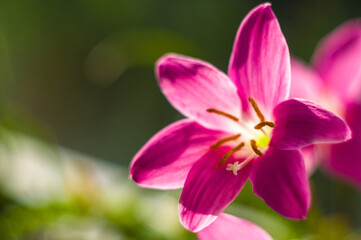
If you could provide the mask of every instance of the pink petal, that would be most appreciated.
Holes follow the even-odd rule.
[[[240,126],[233,120],[224,116],[212,113],[206,111],[212,108],[232,115],[240,119],[241,113],[240,101],[238,96],[236,87],[230,79],[223,73],[210,64],[196,59],[178,55],[168,54],[159,59],[156,65],[156,71],[161,89],[171,104],[180,112],[184,115],[198,122],[204,126],[209,128],[234,132],[235,127],[237,130]]]
[[[310,192],[307,175],[304,162],[300,150],[281,150],[271,147],[266,151],[265,155],[254,160],[252,172],[250,177],[253,187],[254,193],[265,201],[273,209],[285,217],[293,219],[305,219],[310,203]]]
[[[305,162],[306,170],[308,174],[308,176],[311,176],[313,173],[319,166],[323,158],[322,156],[319,156],[317,149],[321,148],[320,146],[310,145],[309,146],[302,148],[302,155]],[[325,153],[321,154],[324,155],[324,154]]]
[[[193,164],[203,155],[210,150],[210,146],[214,144],[221,138],[226,137],[225,133],[218,131],[206,129],[195,122],[191,120],[185,119],[176,122],[166,127],[151,138],[140,150],[134,157],[130,166],[130,177],[141,186],[150,188],[165,189],[173,189],[183,187],[187,175]]]
[[[211,225],[204,229],[196,233],[199,239],[200,240],[272,240],[272,237],[268,233],[258,226],[252,223],[242,219],[233,216],[228,214],[221,214]]]
[[[331,152],[329,161],[326,162],[326,167],[333,173],[339,177],[347,181],[352,183],[361,188],[361,124],[361,104],[352,103],[347,106],[346,111],[346,120],[350,127],[353,133],[353,137],[351,140],[344,143],[333,145],[331,147]]]
[[[236,159],[235,157],[231,156],[226,163],[215,169],[215,166],[219,163],[221,159],[231,148],[225,146],[218,149],[210,151],[194,164],[187,177],[182,194],[180,198],[179,209],[180,219],[183,226],[188,230],[196,232],[204,228],[214,221],[219,214],[234,200],[243,187],[249,175],[251,167],[251,163],[250,163],[240,170],[238,172],[237,176],[231,171],[226,170],[227,165],[235,162],[236,161],[242,162],[244,159]]]
[[[351,132],[344,120],[343,120],[333,113],[310,101],[301,99],[291,99],[281,103],[274,108],[275,124],[276,126],[273,132],[271,143],[275,147],[283,149],[297,149],[311,144],[320,143],[335,143],[345,141],[351,138]]]
[[[316,72],[310,67],[306,66],[306,64],[300,60],[295,58],[291,58],[291,76],[292,78],[290,92],[290,98],[303,98],[315,101],[319,98],[321,87],[322,81]]]
[[[337,28],[320,42],[315,53],[313,61],[315,68],[328,86],[334,89],[336,93],[339,93],[342,98],[346,99],[358,97],[361,89],[361,19],[349,21]]]
[[[229,65],[228,73],[230,77],[235,83],[238,88],[238,92],[241,98],[243,110],[247,111],[249,106],[248,97],[252,97],[265,112],[269,117],[274,106],[288,98],[290,82],[290,59],[288,47],[277,20],[271,8],[269,2],[258,6],[251,11],[242,22],[238,31],[235,41]]]

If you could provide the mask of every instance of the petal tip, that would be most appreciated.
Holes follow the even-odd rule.
[[[340,138],[339,141],[335,142],[336,143],[346,142],[347,141],[352,139],[353,138],[353,134],[351,129],[348,124],[343,118],[339,117],[339,118],[341,122],[340,124],[343,124],[344,129],[343,130],[343,134]]]
[[[142,148],[144,148],[144,145],[133,157],[129,165],[129,176],[128,174],[129,179],[130,179],[136,182],[136,180],[138,177],[137,170],[139,170],[138,165],[139,165],[138,161],[142,153]]]
[[[189,231],[193,232],[195,233],[200,231],[204,229],[210,225],[210,224],[214,222],[217,217],[218,216],[214,216],[213,219],[207,222],[198,222],[196,223],[192,221],[188,222],[187,220],[183,220],[181,216],[179,218],[181,223],[183,227]]]
[[[265,11],[269,10],[272,11],[271,6],[272,4],[270,2],[266,2],[261,4],[260,4],[252,9],[249,13],[248,16],[253,15],[253,14],[258,12],[261,11]]]
[[[296,220],[306,220],[307,218],[308,211],[309,209],[309,205],[306,205],[308,206],[303,209],[299,209],[301,210],[298,212],[292,212],[294,213],[289,212],[288,214],[282,214],[282,213],[280,214],[287,218],[289,219]]]
[[[253,8],[256,9],[267,8],[271,7],[272,4],[269,2],[264,2],[266,3],[262,3],[258,5],[255,7]]]
[[[193,232],[197,232],[202,230],[202,229],[206,227],[207,226],[202,227],[199,223],[195,223],[194,218],[189,216],[195,214],[190,212],[189,212],[185,206],[180,202],[179,201],[178,207],[179,219],[182,226],[189,231]]]
[[[305,211],[301,213],[296,217],[293,219],[298,220],[306,220],[307,219],[308,209],[307,207],[306,211]]]
[[[303,208],[301,208],[299,212],[297,213],[299,214],[295,214],[295,216],[291,219],[300,220],[306,220],[307,218],[308,213],[311,203],[311,197],[309,193],[304,205]]]
[[[166,65],[172,58],[174,58],[176,55],[172,53],[168,53],[164,55],[157,60],[155,64],[155,68],[156,76],[160,77],[161,72],[162,72],[161,70],[165,64]]]
[[[140,162],[138,161],[139,159],[139,155],[141,154],[142,148],[133,158],[130,165],[129,170],[128,178],[136,183],[139,187],[146,188],[162,190],[165,189],[172,189],[172,188],[168,186],[164,186],[161,184],[156,183],[158,182],[151,181],[154,179],[149,178],[144,168],[142,168]]]
[[[141,174],[138,174],[134,172],[129,172],[128,179],[131,181],[135,182],[138,186],[143,188],[158,189],[156,186],[152,186],[151,184],[144,183],[144,181],[141,176]]]
[[[136,166],[135,168],[133,163],[130,167],[128,177],[131,181],[132,180],[138,184],[142,183],[141,182],[139,177],[139,173],[138,175],[136,171]]]
[[[162,64],[170,59],[178,57],[179,57],[181,56],[175,53],[167,53],[165,54],[159,58],[156,62],[156,66],[162,65]]]
[[[161,67],[168,65],[166,64],[171,64],[173,62],[178,59],[183,59],[186,57],[180,54],[174,53],[170,52],[172,53],[167,53],[162,56],[157,60],[155,64],[155,68],[157,76],[159,76],[159,71]]]
[[[302,215],[299,219],[302,220],[306,220],[307,216],[307,214]]]
[[[345,141],[351,140],[353,138],[353,134],[352,131],[348,125],[346,123],[346,132]]]

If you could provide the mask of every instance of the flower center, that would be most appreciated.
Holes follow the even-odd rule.
[[[261,147],[264,148],[268,147],[270,140],[268,136],[264,135],[261,136],[261,137],[257,139],[256,144]]]
[[[233,148],[224,155],[220,161],[215,167],[216,169],[226,163],[229,158],[236,153],[242,158],[246,159],[240,163],[237,161],[232,164],[228,164],[226,170],[228,171],[232,171],[234,175],[237,175],[237,172],[249,163],[253,159],[257,157],[257,156],[262,157],[264,153],[267,149],[269,144],[272,130],[275,126],[274,122],[266,121],[264,116],[260,110],[257,104],[253,98],[249,97],[248,99],[258,118],[259,118],[259,122],[257,121],[251,121],[254,123],[253,125],[245,122],[241,122],[238,118],[232,115],[222,111],[213,108],[207,109],[207,112],[217,114],[221,116],[226,117],[238,123],[242,128],[245,132],[244,136],[240,133],[224,138],[220,140],[210,147],[211,149],[215,149],[226,143],[233,142]]]

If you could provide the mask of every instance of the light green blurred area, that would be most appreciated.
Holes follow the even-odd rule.
[[[2,193],[1,201],[0,230],[0,239],[122,239],[192,239],[193,235],[185,231],[181,226],[178,220],[177,207],[177,194],[157,193],[140,189],[133,183],[128,180],[127,170],[111,164],[62,148],[42,142],[24,135],[3,130],[0,132],[7,143],[0,148],[0,177]]]
[[[0,233],[0,239],[52,240],[91,239],[196,239],[195,234],[185,231],[178,222],[177,207],[179,191],[166,192],[142,189],[128,179],[127,168],[133,155],[154,133],[173,121],[182,117],[170,106],[162,95],[156,82],[153,69],[154,62],[168,51],[205,59],[221,69],[226,70],[236,30],[246,13],[261,1],[186,0],[182,1],[158,0],[32,0],[0,0]],[[226,212],[242,217],[259,225],[269,232],[275,239],[350,240],[361,239],[361,194],[351,187],[331,179],[319,171],[311,178],[313,193],[313,206],[306,221],[290,221],[279,216],[253,194],[249,183]],[[356,0],[284,1],[279,0],[271,2],[292,53],[305,60],[309,60],[318,41],[338,25],[350,18],[360,17],[361,2]]]

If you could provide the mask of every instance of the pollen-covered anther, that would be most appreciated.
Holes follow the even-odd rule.
[[[258,107],[258,106],[253,98],[249,97],[248,99],[257,115],[259,118],[261,122],[265,122],[265,120],[264,115],[263,115]]]
[[[212,108],[208,109],[207,108],[207,112],[211,113],[215,113],[226,117],[236,122],[240,121],[239,120],[238,118],[232,115],[216,109]]]
[[[242,135],[240,134],[236,134],[238,135],[231,136],[220,140],[215,144],[210,147],[211,149],[215,149],[222,145],[223,144],[227,142],[232,141],[237,139]]]
[[[236,177],[238,173],[238,171],[242,168],[242,164],[240,164],[237,160],[236,162],[233,163],[235,164],[228,164],[226,170],[229,171],[233,171],[233,173]]]
[[[265,121],[263,122],[261,122],[257,124],[254,128],[258,130],[263,128],[264,126],[268,126],[272,128],[275,128],[275,124],[273,122]]]
[[[232,154],[240,150],[245,144],[243,141],[242,143],[241,143],[234,148],[232,149],[224,155],[218,165],[215,166],[215,168],[218,168],[225,163]]]
[[[253,140],[250,140],[251,147],[254,152],[255,153],[260,156],[263,156],[263,154],[258,148],[255,140],[251,139]]]

